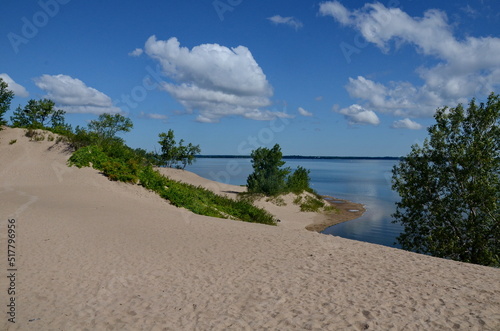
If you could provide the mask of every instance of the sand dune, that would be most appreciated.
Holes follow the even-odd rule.
[[[175,207],[139,186],[112,182],[92,169],[67,168],[65,163],[69,155],[52,141],[29,142],[21,130],[7,129],[0,133],[0,286],[2,312],[7,311],[9,304],[6,243],[8,219],[16,219],[16,324],[10,323],[6,313],[0,319],[0,330],[336,330],[500,330],[500,270],[439,259],[375,245],[320,234],[303,230],[310,220],[301,220],[297,212],[281,216],[283,225],[276,227],[199,216]],[[172,177],[218,188],[228,194],[242,188],[211,183],[191,173],[167,170]]]

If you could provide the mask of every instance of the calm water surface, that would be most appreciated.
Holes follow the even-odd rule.
[[[391,215],[395,210],[395,203],[398,199],[398,194],[391,190],[391,169],[399,161],[391,160],[357,160],[287,159],[285,165],[294,169],[299,165],[311,171],[311,187],[322,195],[329,195],[363,204],[368,211],[360,218],[339,224],[326,229],[323,233],[373,243],[394,247],[400,247],[394,244],[396,236],[401,232],[401,225],[391,224]],[[212,159],[199,159],[186,169],[208,179],[235,185],[245,185],[247,177],[252,171],[250,159],[235,159],[216,158]]]

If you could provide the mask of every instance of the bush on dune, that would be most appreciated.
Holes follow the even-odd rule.
[[[197,214],[214,217],[238,219],[242,221],[276,225],[276,222],[272,215],[246,201],[239,201],[220,196],[204,188],[176,181],[162,175],[149,164],[146,159],[136,153],[125,145],[115,144],[113,148],[93,145],[78,149],[68,160],[68,164],[80,167],[92,167],[100,171],[111,180],[133,183],[139,183],[146,188],[153,191],[177,207],[183,207]]]
[[[248,193],[243,193],[247,200],[259,198],[262,194],[272,198],[267,201],[273,201],[278,204],[283,204],[277,198],[279,195],[292,193],[298,196],[293,203],[300,205],[301,211],[308,211],[317,212],[321,211],[328,212],[335,209],[329,206],[325,206],[324,199],[310,187],[309,169],[299,166],[292,174],[290,168],[281,168],[286,164],[282,159],[282,153],[279,145],[275,144],[273,148],[259,148],[251,152],[253,173],[249,175],[247,181]],[[302,196],[300,196],[304,191],[313,194],[305,197],[304,201],[302,201]]]
[[[111,180],[129,183],[139,183],[146,188],[155,192],[176,206],[185,208],[197,214],[216,217],[238,219],[243,221],[277,225],[272,215],[246,201],[238,201],[217,195],[206,189],[175,181],[161,175],[158,171],[154,170],[152,166],[161,161],[161,156],[141,149],[133,149],[126,145],[123,139],[115,135],[119,132],[128,132],[133,126],[131,120],[121,115],[102,114],[97,120],[91,121],[87,128],[76,127],[74,131],[64,121],[64,111],[55,109],[54,104],[50,99],[38,100],[30,100],[24,108],[19,107],[11,118],[14,127],[21,127],[27,129],[26,135],[36,141],[45,139],[45,130],[62,135],[57,138],[56,144],[64,139],[74,151],[68,161],[68,166],[85,167],[91,167],[100,171]],[[193,161],[195,153],[199,152],[199,147],[189,144],[185,146],[181,140],[175,160],[185,166]],[[0,110],[0,120],[8,107],[13,94],[0,91]],[[6,90],[6,85],[0,80],[0,89]],[[49,141],[55,140],[54,135],[49,135]],[[9,144],[15,144],[14,140]]]

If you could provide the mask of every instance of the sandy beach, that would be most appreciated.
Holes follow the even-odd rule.
[[[33,142],[24,136],[24,130],[7,128],[0,132],[0,301],[2,308],[0,330],[500,330],[500,270],[421,255],[386,247],[344,239],[307,230],[318,231],[325,216],[314,213],[302,213],[291,203],[281,207],[265,201],[258,202],[281,220],[277,227],[195,215],[184,209],[175,207],[141,186],[112,182],[95,170],[88,168],[68,168],[65,163],[69,156],[63,145],[50,141]],[[173,178],[209,188],[220,194],[234,195],[245,188],[212,182],[186,171],[162,169],[163,173]],[[10,220],[15,220],[15,294],[7,294],[12,282],[7,261],[7,232]],[[15,323],[9,322],[8,310],[11,298],[15,298]]]

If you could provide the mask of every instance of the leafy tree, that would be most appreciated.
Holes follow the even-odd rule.
[[[77,126],[72,134],[68,135],[71,146],[76,150],[77,150],[83,147],[89,146],[95,143],[98,139],[97,134],[89,132],[88,130],[79,126]]]
[[[161,149],[161,153],[159,156],[160,161],[160,165],[163,165],[167,167],[172,167],[175,162],[176,162],[177,158],[177,153],[176,142],[174,138],[174,131],[170,128],[167,133],[160,133],[159,136],[160,139],[159,142]]]
[[[187,165],[191,165],[195,159],[196,155],[200,153],[201,151],[199,145],[193,145],[190,143],[186,146],[183,145],[184,140],[182,138],[179,143],[177,157],[177,161],[181,163],[182,165],[182,170],[183,168],[184,170]]]
[[[94,120],[89,123],[88,126],[89,131],[95,134],[98,139],[98,143],[105,143],[113,140],[118,132],[129,132],[133,128],[133,124],[131,120],[127,118],[120,114],[115,114],[113,115],[105,113],[107,114],[101,114],[98,118],[98,120]]]
[[[143,159],[147,164],[151,165],[155,165],[159,163],[159,158],[157,153],[153,152],[148,152],[147,150],[140,148],[136,148],[134,151],[135,154],[139,157]]]
[[[482,103],[478,106],[473,99],[466,111],[460,103],[456,108],[446,108],[438,109],[435,115],[436,123],[428,129],[430,137],[426,139],[422,146],[414,145],[410,154],[393,168],[393,188],[402,196],[394,216],[394,222],[404,225],[404,232],[397,238],[403,248],[426,254],[472,263],[496,266],[500,266],[500,101],[498,95],[491,94],[486,104]]]
[[[285,191],[286,184],[285,179],[290,172],[290,168],[281,168],[285,163],[282,159],[282,153],[279,144],[275,144],[273,148],[270,149],[262,147],[252,151],[251,155],[254,172],[248,176],[247,181],[248,192],[253,193],[262,193],[266,195],[276,195]]]
[[[72,135],[73,131],[71,125],[65,122],[65,116],[66,112],[62,110],[56,110],[52,115],[50,120],[52,132],[62,134],[67,136]]]
[[[10,109],[10,105],[14,95],[13,91],[8,90],[8,85],[1,77],[0,80],[0,131],[2,126],[7,124],[6,120],[3,119],[3,115]]]
[[[118,114],[113,115],[109,114],[101,114],[98,119],[90,122],[87,128],[77,126],[74,131],[68,134],[70,144],[77,150],[83,147],[94,145],[98,146],[107,154],[111,157],[115,157],[125,159],[130,159],[131,155],[135,155],[134,151],[129,147],[125,145],[123,139],[116,136],[117,132],[128,132],[134,126],[130,119]]]
[[[183,145],[184,141],[182,138],[177,146],[175,139],[174,132],[171,128],[167,133],[159,133],[159,139],[160,137],[159,143],[161,147],[161,154],[158,155],[158,165],[163,166],[172,167],[179,163],[182,164],[176,166],[183,169],[188,165],[192,164],[195,159],[195,156],[201,152],[199,145],[194,145],[190,143],[187,145]]]
[[[302,193],[304,191],[309,191],[311,190],[309,186],[310,178],[309,176],[310,170],[304,168],[299,165],[296,170],[287,178],[286,186],[288,191],[298,194]]]
[[[38,100],[31,99],[24,108],[19,107],[15,110],[11,120],[13,127],[20,127],[38,129],[49,127],[50,122],[53,129],[58,126],[66,126],[64,119],[65,111],[56,109],[53,101],[48,99]]]

